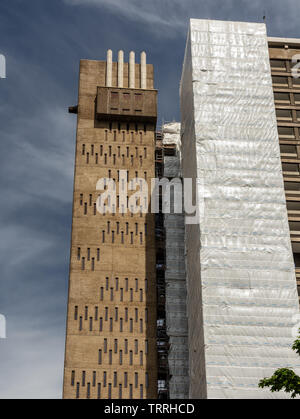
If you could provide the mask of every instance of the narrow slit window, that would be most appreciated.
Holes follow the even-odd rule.
[[[75,371],[73,370],[71,374],[71,386],[74,386],[75,378]]]
[[[145,376],[145,387],[148,388],[149,386],[149,375],[146,371]]]
[[[78,318],[78,306],[75,306],[74,315],[74,320],[77,320]]]

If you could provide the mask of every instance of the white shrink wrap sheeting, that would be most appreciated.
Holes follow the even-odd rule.
[[[177,151],[181,150],[180,149],[181,144],[180,135],[180,129],[181,131],[180,123],[176,122],[171,122],[173,123],[166,123],[162,126],[163,140],[163,144],[166,145],[170,145],[168,144],[174,145],[175,143]]]
[[[188,339],[186,305],[186,282],[185,269],[184,246],[184,214],[169,213],[164,215],[164,220],[166,251],[166,268],[165,272],[166,300],[166,329],[169,340],[168,362],[170,379],[169,380],[169,395],[171,399],[188,399],[189,391],[188,364]],[[164,176],[169,178],[180,177],[180,123],[164,124],[162,128],[163,136],[163,144],[176,145],[176,156],[164,156]],[[174,196],[173,188],[170,189],[171,196]]]
[[[187,310],[189,335],[189,368],[190,382],[189,397],[196,398],[290,398],[285,392],[272,393],[267,389],[258,389],[259,379],[271,376],[278,367],[291,367],[300,375],[300,358],[291,348],[294,338],[292,331],[299,322],[299,306],[285,199],[265,24],[230,22],[191,19],[180,88],[182,119],[181,131],[182,147],[182,168],[184,177],[197,179],[199,224],[186,225]]]

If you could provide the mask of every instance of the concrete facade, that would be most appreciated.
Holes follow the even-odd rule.
[[[155,146],[155,121],[144,123],[140,114],[137,121],[116,118],[96,119],[97,87],[117,87],[122,81],[122,87],[128,91],[129,84],[145,95],[145,90],[140,89],[142,84],[153,94],[153,66],[148,64],[143,69],[143,82],[141,78],[141,65],[135,63],[129,72],[129,63],[112,63],[110,69],[105,61],[80,60],[75,172],[68,307],[63,398],[156,398],[157,390],[156,308],[155,241],[154,225],[155,221],[153,215],[140,212],[136,214],[118,212],[101,214],[97,210],[96,201],[101,191],[96,190],[96,182],[103,177],[115,179],[118,197],[120,170],[125,170],[129,181],[134,178],[150,179],[155,176],[154,154]],[[135,76],[129,82],[129,73]]]

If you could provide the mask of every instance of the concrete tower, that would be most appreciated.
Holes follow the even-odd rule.
[[[141,64],[135,63],[135,54],[131,51],[128,63],[124,63],[124,54],[120,50],[117,63],[112,61],[112,50],[108,50],[107,61],[80,60],[78,106],[71,108],[71,112],[77,113],[77,132],[69,289],[63,398],[155,398],[157,393],[156,308],[155,243],[154,216],[141,210],[136,213],[125,212],[128,202],[120,203],[119,190],[133,178],[150,179],[155,176],[154,152],[155,148],[156,106],[157,91],[153,88],[153,66],[146,63],[146,53],[141,53]],[[103,214],[99,213],[100,195],[105,191],[96,186],[99,178],[105,178],[103,189],[108,187],[111,181],[115,181],[116,200],[114,204],[107,202],[107,211]],[[130,196],[136,191],[129,191]]]

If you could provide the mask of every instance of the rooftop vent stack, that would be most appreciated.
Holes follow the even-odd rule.
[[[132,50],[129,55],[129,88],[135,88],[135,54]]]
[[[141,54],[141,89],[146,89],[147,87],[147,75],[146,58],[146,53],[143,51]]]
[[[107,52],[107,56],[106,73],[106,87],[112,87],[112,51],[110,48]]]
[[[118,53],[118,87],[123,88],[123,75],[124,53],[121,49]]]

